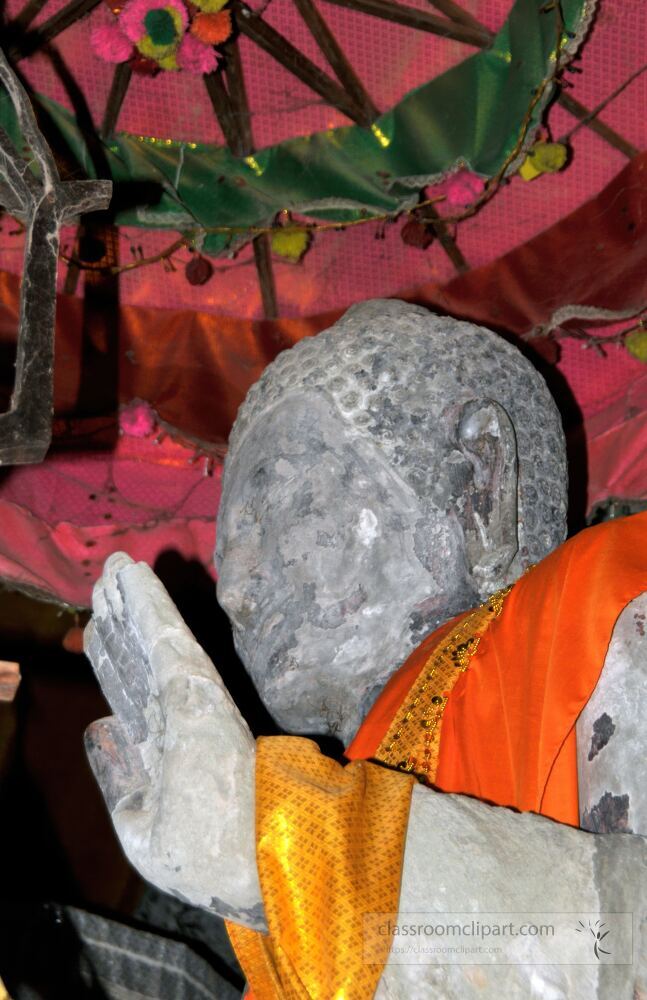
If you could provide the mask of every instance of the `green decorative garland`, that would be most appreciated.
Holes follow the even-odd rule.
[[[559,6],[565,29],[559,59],[575,54],[593,14],[593,0],[563,0],[560,4],[538,0],[517,0],[490,48],[479,52],[409,94],[368,128],[351,125],[288,140],[241,160],[220,146],[120,133],[103,148],[114,186],[117,224],[153,229],[166,229],[196,234],[196,245],[209,255],[222,254],[236,237],[239,244],[248,228],[270,225],[279,211],[289,209],[318,219],[351,222],[367,216],[394,214],[416,205],[419,190],[461,165],[488,179],[497,175],[518,145],[524,126],[528,126],[525,147],[529,146],[553,86]],[[96,177],[86,141],[72,114],[52,100],[39,95],[40,105],[87,177]],[[3,91],[0,95],[0,124],[21,148],[22,143],[10,100]],[[157,193],[146,203],[126,208],[128,185],[148,185]],[[528,119],[528,110],[540,87],[546,91]],[[507,167],[507,173],[518,168],[520,156]]]

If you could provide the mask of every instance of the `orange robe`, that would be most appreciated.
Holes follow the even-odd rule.
[[[260,740],[256,777],[257,857],[269,935],[229,925],[230,937],[257,1000],[369,1000],[377,985],[386,955],[369,964],[361,952],[366,939],[366,913],[396,911],[412,778],[411,771],[441,790],[467,794],[495,804],[541,813],[565,823],[579,824],[575,722],[598,682],[616,620],[625,606],[647,588],[647,513],[607,523],[580,533],[535,567],[504,594],[496,595],[480,608],[450,622],[427,638],[390,680],[346,753],[352,761],[345,769],[320,755],[314,743],[294,737]]]
[[[540,813],[573,825],[579,824],[575,723],[599,680],[615,622],[626,604],[647,589],[647,512],[592,527],[573,537],[519,580],[504,599],[502,612],[486,628],[466,670],[460,674],[446,700],[439,732],[438,760],[432,784],[443,791],[467,794],[500,805]],[[382,759],[383,739],[405,705],[431,654],[458,619],[429,636],[389,681],[346,753],[350,759]]]

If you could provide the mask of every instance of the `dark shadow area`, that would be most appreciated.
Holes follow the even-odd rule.
[[[240,711],[255,736],[278,735],[282,733],[265,707],[235,649],[229,620],[217,601],[214,581],[199,562],[186,560],[175,550],[167,550],[158,557],[154,569],[166,587],[191,631],[212,660]],[[331,736],[309,735],[325,754],[338,760],[342,758],[344,749],[340,740]]]
[[[13,861],[3,869],[0,898],[42,903],[54,899],[76,905],[104,904],[116,909],[141,890],[132,881],[104,805],[89,768],[83,746],[83,731],[92,720],[110,714],[85,657],[54,648],[46,649],[3,634],[3,655],[20,663],[22,679],[14,704],[15,735],[6,774],[0,792],[0,815],[12,819],[0,825],[0,855]]]
[[[263,704],[245,668],[238,657],[234,645],[229,620],[217,601],[215,583],[202,564],[195,560],[187,560],[174,550],[165,550],[157,559],[154,569],[164,584],[180,613],[197,640],[212,660],[231,695],[255,736],[280,734],[280,730]]]
[[[105,1000],[107,995],[100,985],[89,963],[83,961],[83,944],[75,928],[62,908],[54,904],[25,904],[13,902],[10,907],[0,902],[0,963],[3,979],[11,997],[15,999],[39,997],[48,1000]]]
[[[124,868],[110,823],[97,794],[83,754],[82,731],[91,714],[105,714],[105,704],[81,657],[45,647],[3,629],[3,655],[21,662],[22,681],[13,705],[0,705],[6,717],[12,711],[15,731],[0,789],[0,855],[4,860],[0,891],[0,966],[5,983],[13,999],[42,997],[54,1000],[93,998],[100,1000],[105,996],[88,969],[81,977],[81,943],[74,929],[51,899],[83,906],[92,905],[92,890],[82,871],[106,860],[106,843],[118,867]],[[51,808],[58,798],[63,801],[57,815]],[[84,689],[81,704],[76,696],[80,684]],[[114,863],[106,874],[109,879],[115,870]]]
[[[240,997],[244,983],[222,920],[148,887],[126,861],[84,752],[83,735],[89,723],[110,713],[86,657],[65,651],[62,644],[69,629],[84,624],[72,614],[12,592],[0,593],[0,631],[3,657],[20,663],[22,680],[13,703],[0,703],[0,855],[4,860],[0,891],[0,971],[14,1000],[42,998],[101,998],[105,995],[92,977],[93,945],[79,938],[64,909],[71,906],[96,915],[102,953],[108,956],[115,936],[124,935],[135,952],[123,976],[145,966],[150,949],[156,949],[171,968],[174,951],[165,952],[165,941],[183,945],[215,975],[223,998]],[[178,995],[172,991],[158,994],[161,998]],[[100,916],[110,919],[110,926],[102,925]],[[194,961],[182,951],[180,959]]]
[[[556,365],[550,363],[528,344],[516,337],[505,337],[509,342],[519,349],[540,373],[543,377],[560,412],[566,440],[568,479],[568,535],[574,535],[586,526],[588,475],[588,461],[584,431],[584,420],[582,412],[566,379]]]

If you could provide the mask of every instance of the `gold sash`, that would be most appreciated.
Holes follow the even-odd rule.
[[[374,940],[366,941],[375,928],[369,914],[397,912],[403,855],[413,778],[367,762],[357,761],[343,767],[321,754],[313,741],[291,737],[271,737],[258,741],[256,768],[257,861],[269,934],[265,935],[228,922],[227,930],[256,1000],[368,1000],[375,992],[387,956],[388,940],[384,941],[383,955],[378,956]]]

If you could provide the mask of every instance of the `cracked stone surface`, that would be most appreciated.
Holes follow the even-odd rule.
[[[605,711],[593,724],[593,732],[588,758],[590,762],[607,744],[614,733],[616,728],[610,716]]]
[[[565,453],[560,418],[541,376],[515,349],[489,331],[398,301],[374,300],[354,307],[331,329],[279,355],[248,394],[232,433],[225,469],[217,535],[218,598],[232,622],[237,650],[276,721],[289,733],[335,734],[348,742],[387,679],[425,635],[445,621],[514,579],[563,540],[565,532]]]
[[[602,672],[595,690],[577,722],[579,797],[582,826],[593,831],[647,833],[647,793],[645,779],[645,706],[647,702],[647,637],[641,625],[647,612],[647,592],[627,605],[616,622]]]

